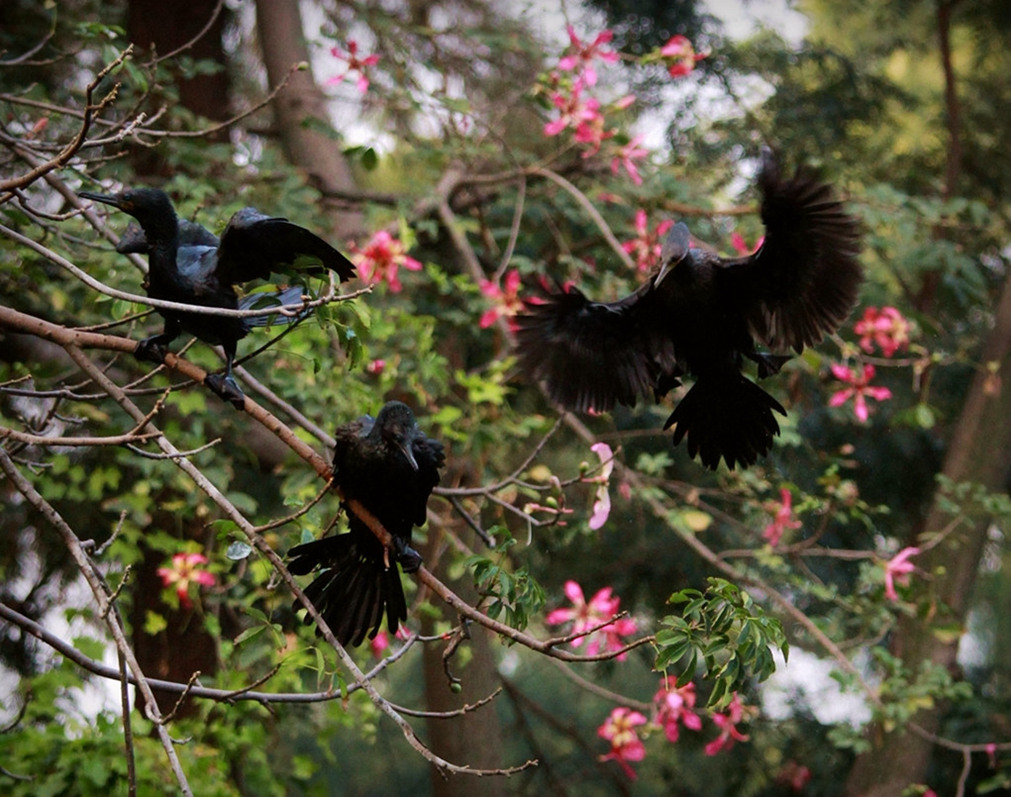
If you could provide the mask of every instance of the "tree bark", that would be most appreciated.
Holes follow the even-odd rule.
[[[225,14],[223,10],[214,17],[219,0],[186,0],[182,2],[166,2],[162,0],[130,0],[128,12],[127,29],[130,40],[142,50],[153,47],[157,55],[164,56],[192,42],[182,54],[195,60],[210,60],[222,67],[212,74],[203,73],[190,77],[177,77],[180,103],[186,108],[201,116],[214,121],[223,121],[229,117],[229,81],[222,41]],[[213,17],[213,21],[207,31],[200,37],[195,39]],[[227,140],[227,132],[219,131],[218,140]]]
[[[939,0],[936,15],[939,56],[944,79],[944,106],[945,127],[948,137],[942,196],[947,201],[956,196],[962,171],[961,110],[951,49],[951,29],[954,10],[961,0]],[[932,313],[941,281],[941,271],[934,269],[924,275],[916,300],[917,309],[923,313]],[[944,234],[942,227],[936,227],[933,234],[940,239]]]
[[[942,471],[943,475],[955,482],[973,482],[993,492],[1006,490],[1011,472],[1011,284],[1011,277],[1007,279],[997,308],[995,324],[987,340],[982,359],[985,367],[977,372],[953,434]],[[944,542],[915,559],[920,568],[936,575],[930,583],[932,603],[939,609],[945,606],[944,616],[932,619],[964,624],[990,520],[984,517],[965,518]],[[848,779],[846,793],[850,797],[894,797],[911,783],[923,782],[933,747],[931,740],[903,728],[886,735],[880,727],[873,727],[870,734],[877,745],[871,751],[858,757]],[[910,672],[916,672],[923,663],[932,663],[955,670],[958,642],[944,643],[934,633],[932,624],[917,616],[900,621],[892,645]],[[927,532],[937,532],[952,520],[936,498],[924,524]],[[941,707],[917,713],[913,721],[930,733],[936,733],[941,719]],[[987,368],[996,366],[993,374]]]
[[[472,626],[470,637],[448,662],[448,670],[462,682],[459,694],[451,691],[443,659],[444,646],[431,644],[425,646],[423,660],[426,706],[427,710],[439,712],[451,711],[489,696],[500,686],[493,647],[496,636],[484,628]],[[464,715],[448,719],[433,719],[428,721],[428,733],[431,749],[438,755],[454,763],[485,769],[506,767],[501,725],[494,702]],[[511,792],[511,782],[502,777],[489,777],[478,780],[467,776],[444,776],[432,768],[430,778],[433,797],[472,797],[477,794],[487,797],[504,797]],[[477,597],[472,583],[458,582],[452,586],[459,596],[472,603]],[[434,633],[434,621],[429,617],[424,617],[421,632],[428,635]],[[431,527],[429,533],[433,539],[425,553],[429,557],[439,535]],[[464,646],[468,646],[471,657],[468,662],[461,654]],[[437,564],[439,579],[446,579],[448,574]]]
[[[291,163],[305,172],[310,183],[323,193],[323,202],[332,221],[332,232],[337,238],[345,239],[360,232],[362,224],[361,213],[331,195],[355,189],[354,177],[335,137],[321,131],[333,128],[326,111],[326,97],[316,83],[310,67],[291,74],[285,89],[273,101],[276,124],[285,153]],[[256,6],[258,30],[264,62],[271,87],[278,85],[288,74],[293,65],[301,63],[309,64],[309,52],[305,41],[298,3],[275,0],[257,0]]]

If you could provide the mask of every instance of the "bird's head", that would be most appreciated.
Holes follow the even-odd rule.
[[[112,206],[136,218],[145,230],[171,219],[172,223],[176,223],[176,214],[170,199],[163,190],[151,188],[130,189],[114,194],[101,194],[89,192],[79,192],[77,196]]]
[[[690,252],[690,232],[684,223],[679,222],[672,227],[662,245],[660,261],[660,269],[654,280],[654,287],[658,286],[662,281],[678,264],[686,259]]]
[[[401,452],[413,470],[417,471],[419,467],[412,450],[412,443],[417,430],[416,420],[410,408],[405,404],[396,401],[392,401],[384,405],[377,417],[373,429],[373,434],[378,433],[386,445],[394,448]]]

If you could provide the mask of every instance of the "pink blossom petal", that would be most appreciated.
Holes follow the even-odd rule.
[[[834,407],[840,406],[848,400],[852,394],[851,390],[847,389],[836,392],[832,395],[829,401],[829,406]]]
[[[692,48],[690,40],[684,36],[679,34],[671,37],[660,50],[662,56],[669,57],[679,57],[691,51]]]
[[[852,377],[852,373],[850,369],[844,365],[839,363],[831,363],[830,368],[834,376],[841,381],[849,381]]]
[[[583,591],[580,585],[573,580],[567,580],[564,585],[564,592],[568,599],[575,604],[581,604],[585,603],[585,599]]]
[[[863,394],[862,393],[858,393],[855,398],[854,405],[854,410],[856,418],[862,423],[866,423],[869,417],[869,412],[867,404]]]
[[[606,523],[611,509],[611,503],[609,493],[606,485],[600,485],[597,490],[595,503],[594,503],[591,517],[588,524],[591,530],[598,530]]]
[[[552,625],[561,624],[573,620],[575,616],[573,609],[564,608],[560,608],[549,612],[545,619],[545,624]]]
[[[567,121],[563,118],[545,124],[544,129],[544,135],[550,137],[560,134],[568,125]]]

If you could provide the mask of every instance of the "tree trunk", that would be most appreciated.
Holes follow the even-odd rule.
[[[956,196],[962,171],[961,108],[957,88],[954,66],[952,59],[951,32],[953,13],[960,0],[939,0],[936,15],[939,54],[944,80],[945,129],[948,137],[942,198],[948,200]],[[916,298],[916,307],[922,313],[929,314],[933,311],[941,281],[940,269],[933,269],[924,274],[921,286]],[[939,226],[934,229],[934,237],[941,238],[945,231]]]
[[[451,690],[443,659],[444,645],[425,644],[423,657],[426,703],[426,710],[440,712],[451,711],[489,696],[500,686],[493,647],[497,637],[482,627],[471,625],[471,636],[448,662],[449,672],[461,681],[461,691],[457,693]],[[449,719],[433,719],[428,721],[428,735],[431,748],[436,754],[454,763],[484,769],[495,769],[505,767],[501,725],[494,702],[467,714]],[[432,767],[431,776],[432,797],[503,797],[511,792],[509,781],[503,777],[489,777],[476,779],[472,776],[460,775],[444,777]],[[451,585],[463,599],[472,603],[477,597],[472,583],[457,582]],[[422,633],[429,635],[434,632],[434,621],[427,615],[423,620]],[[432,540],[425,552],[428,559],[438,539],[435,529],[430,528],[429,533]],[[448,574],[437,564],[435,569],[439,579],[447,579]],[[461,653],[466,645],[471,655],[469,662]]]
[[[326,97],[316,84],[310,68],[292,73],[285,89],[275,98],[273,105],[277,127],[286,156],[292,164],[306,172],[309,182],[322,192],[324,204],[332,221],[332,232],[337,238],[345,239],[360,232],[362,224],[361,213],[333,196],[355,189],[354,177],[335,137],[320,131],[332,128],[326,109]],[[309,54],[304,36],[298,3],[273,0],[256,0],[257,22],[262,52],[270,86],[274,87],[284,80],[294,64],[309,63]]]
[[[953,482],[972,482],[994,492],[1007,489],[1011,464],[1011,278],[1007,280],[997,310],[995,324],[989,336],[982,357],[985,368],[977,372],[953,434],[942,471]],[[937,573],[930,585],[932,601],[938,608],[947,607],[946,615],[931,620],[964,624],[990,520],[985,517],[964,518],[944,542],[918,557],[915,563],[929,573]],[[852,797],[894,797],[911,783],[923,782],[933,745],[928,739],[901,728],[887,735],[878,726],[870,731],[876,744],[873,750],[858,757],[848,779],[846,794]],[[918,616],[901,620],[892,645],[912,673],[927,661],[954,670],[958,643],[943,643],[933,632],[933,625]],[[924,525],[927,532],[937,532],[952,520],[943,507],[936,499]],[[941,716],[940,707],[918,713],[913,720],[930,733],[937,732]],[[999,369],[992,374],[987,368],[995,366]]]
[[[184,107],[209,120],[222,121],[229,117],[229,81],[222,41],[225,11],[221,11],[203,35],[195,39],[212,18],[218,5],[217,0],[186,0],[182,2],[166,2],[162,0],[130,0],[128,12],[127,28],[129,39],[142,51],[152,47],[159,56],[164,56],[192,42],[182,55],[195,60],[211,60],[221,68],[211,74],[203,73],[187,78],[177,77],[180,102]],[[219,131],[218,140],[227,140],[227,131]]]
[[[162,57],[186,45],[183,55],[196,60],[210,60],[220,67],[211,74],[203,72],[187,79],[175,73],[180,104],[194,114],[213,121],[221,121],[229,117],[230,85],[222,41],[226,9],[222,9],[214,17],[218,0],[186,0],[182,2],[166,2],[162,0],[130,0],[127,15],[127,34],[143,55],[145,50]],[[142,559],[135,565],[132,582],[133,590],[130,619],[134,652],[144,672],[153,677],[185,683],[197,670],[207,676],[218,671],[217,639],[206,630],[200,617],[188,609],[170,610],[162,599],[162,584],[156,569],[165,564],[166,554],[141,545]],[[136,174],[148,178],[169,176],[166,147],[135,148],[131,156]],[[149,634],[145,629],[148,611],[167,617],[167,628],[156,634]],[[176,694],[154,691],[162,714],[172,710],[179,698]],[[197,705],[188,699],[181,705],[177,716],[188,716],[197,712]],[[154,521],[155,528],[173,528],[171,514]],[[183,539],[201,536],[202,523],[180,535]],[[227,141],[227,131],[222,130],[210,140]],[[137,698],[137,704],[143,706],[143,700]]]

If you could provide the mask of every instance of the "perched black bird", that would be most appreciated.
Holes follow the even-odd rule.
[[[413,526],[425,524],[427,500],[440,479],[439,470],[445,460],[443,444],[426,436],[417,425],[410,407],[392,400],[383,407],[374,421],[369,415],[337,428],[333,467],[334,484],[341,489],[345,500],[356,499],[372,513],[392,536],[396,558],[405,572],[415,572],[421,564],[421,557],[410,545]],[[391,635],[408,614],[400,577],[387,551],[370,529],[348,508],[349,532],[298,545],[289,551],[291,573],[303,576],[320,566],[322,573],[304,590],[342,645],[359,645],[367,635],[372,639],[379,630],[384,612]]]
[[[146,288],[151,298],[210,307],[245,309],[272,304],[290,304],[299,302],[302,290],[295,288],[273,293],[254,293],[240,299],[233,285],[292,270],[318,275],[327,269],[335,271],[343,282],[355,276],[354,266],[345,256],[309,231],[282,218],[271,218],[249,207],[233,214],[220,239],[201,226],[188,221],[179,221],[168,195],[159,189],[141,188],[110,195],[81,192],[80,197],[108,204],[135,217],[141,229],[131,223],[116,250],[122,253],[146,253],[150,262]],[[139,342],[136,356],[161,363],[167,345],[185,331],[208,343],[222,345],[226,356],[225,375],[207,375],[206,384],[223,398],[240,407],[245,397],[231,375],[237,344],[254,327],[268,323],[266,316],[239,318],[158,309],[165,320],[164,332]]]
[[[752,465],[769,451],[779,428],[773,412],[786,413],[778,401],[741,374],[742,356],[757,362],[759,378],[777,373],[789,357],[778,354],[790,348],[799,353],[839,327],[853,308],[862,279],[859,223],[833,195],[831,188],[803,168],[791,179],[782,178],[772,157],[766,155],[758,181],[765,234],[763,245],[751,256],[726,259],[692,246],[686,225],[675,224],[665,241],[658,269],[633,294],[612,303],[591,302],[578,289],[546,294],[541,305],[531,303],[517,319],[518,367],[531,379],[544,381],[550,397],[569,409],[607,411],[617,403],[633,406],[639,396],[663,396],[687,374],[696,381],[671,414],[663,428],[675,425],[673,445],[686,438],[689,454],[714,470],[722,457],[729,468]],[[770,351],[757,351],[756,342],[764,344]]]

